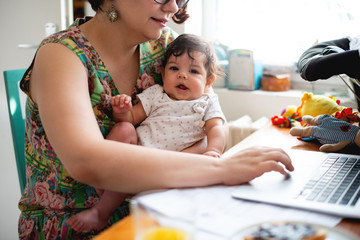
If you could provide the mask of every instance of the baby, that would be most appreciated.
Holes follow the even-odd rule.
[[[132,105],[130,96],[123,94],[112,97],[111,102],[113,109],[113,117],[115,121],[124,122],[130,122],[135,126],[140,124],[136,129],[138,144],[144,146],[162,149],[181,151],[207,136],[207,148],[204,154],[215,157],[220,157],[226,144],[224,129],[225,118],[221,110],[218,100],[217,95],[213,93],[211,88],[216,76],[221,72],[216,63],[216,57],[212,48],[209,43],[197,36],[188,34],[182,34],[169,45],[165,54],[165,65],[162,71],[163,86],[157,85],[148,88],[142,93],[138,95],[139,103],[133,106]]]
[[[210,44],[197,36],[184,33],[174,40],[168,47],[165,54],[165,64],[162,70],[163,86],[157,85],[150,87],[137,95],[139,103],[133,106],[130,96],[123,94],[112,97],[111,102],[113,110],[113,117],[117,124],[111,132],[115,137],[111,135],[110,139],[127,143],[142,145],[148,147],[177,151],[181,151],[193,145],[206,137],[207,143],[205,154],[213,157],[220,158],[226,143],[226,138],[224,128],[225,119],[218,101],[217,95],[213,93],[211,87],[215,79],[221,72],[216,62],[216,56]],[[77,231],[89,231],[103,228],[107,223],[108,218],[112,213],[128,195],[127,194],[98,189],[96,189],[100,197],[99,203],[92,208],[79,213],[67,220],[71,227]]]

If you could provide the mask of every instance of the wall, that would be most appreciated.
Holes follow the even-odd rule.
[[[17,206],[20,197],[20,193],[13,149],[8,112],[6,102],[3,76],[2,71],[10,69],[25,68],[29,66],[36,49],[22,49],[18,48],[18,44],[38,44],[45,35],[45,23],[52,22],[60,26],[60,0],[0,0],[0,28],[2,32],[0,40],[0,51],[1,55],[0,60],[0,148],[1,155],[0,168],[0,189],[2,189],[0,204],[1,215],[0,220],[0,239],[9,240],[18,239],[17,232],[17,228],[19,213]]]
[[[300,99],[302,95],[301,91],[270,92],[259,90],[254,91],[236,90],[232,90],[221,88],[214,88],[214,91],[218,94],[220,103],[223,111],[228,121],[232,121],[237,119],[245,115],[249,115],[253,121],[265,116],[270,119],[273,115],[279,115],[285,106],[292,105],[299,106],[301,103]]]
[[[301,98],[303,95],[304,91],[298,90],[292,90],[280,92],[275,92],[259,90],[252,91],[240,90],[231,90],[223,88],[214,88],[214,92],[218,94],[220,103],[223,111],[228,121],[233,121],[245,115],[249,115],[253,121],[255,121],[262,117],[266,117],[269,119],[275,115],[280,115],[283,109],[287,106],[291,105],[300,106],[301,104]],[[340,106],[351,107],[356,110],[356,105],[353,97],[341,96],[336,98],[340,100]],[[322,94],[325,96],[331,96],[331,92]]]

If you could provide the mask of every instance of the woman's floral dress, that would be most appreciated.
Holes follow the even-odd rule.
[[[19,203],[21,214],[18,227],[20,239],[90,239],[98,232],[84,233],[79,233],[73,230],[66,222],[69,217],[96,204],[99,198],[94,188],[76,181],[70,176],[57,156],[48,140],[42,124],[37,105],[32,101],[29,89],[29,85],[33,64],[30,65],[19,86],[28,96],[26,103],[25,157],[26,163],[27,184]],[[55,34],[43,40],[40,47],[48,43],[57,43],[67,47],[79,57],[88,73],[88,79],[90,98],[95,116],[102,134],[105,138],[115,122],[111,118],[111,108],[108,101],[111,96],[119,94],[108,72],[98,54],[80,30],[79,26],[90,18],[77,19],[74,24],[64,31]],[[165,48],[175,38],[175,33],[166,28],[160,38],[140,45],[140,75],[133,92],[133,97],[145,89],[161,81],[160,68],[162,64]],[[129,213],[128,205],[125,201],[113,214],[109,222],[109,226]]]

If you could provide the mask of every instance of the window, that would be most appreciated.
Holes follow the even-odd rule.
[[[254,54],[254,58],[260,60],[265,64],[285,65],[294,66],[302,53],[314,43],[329,40],[336,39],[348,36],[356,36],[360,34],[360,0],[203,0],[202,5],[200,9],[196,9],[201,1],[193,0],[194,4],[190,1],[189,11],[192,19],[193,15],[198,20],[201,14],[201,32],[199,32],[199,23],[195,24],[195,21],[189,21],[189,26],[185,26],[185,31],[202,35],[212,41],[217,41],[232,48],[239,48],[252,50]],[[337,89],[337,85],[341,85],[342,89],[346,89],[345,85],[338,79],[327,81],[317,81],[315,85],[324,84],[333,89]],[[299,79],[299,84],[306,84],[314,89],[314,85]]]
[[[232,48],[243,48],[253,50],[256,56],[266,62],[284,63],[297,61],[302,52],[313,44],[318,41],[324,41],[349,36],[356,36],[360,34],[360,1],[356,0],[248,0],[215,0],[216,8],[216,13],[211,16],[217,19],[208,21],[217,24],[211,27],[215,33],[213,33],[219,41]]]

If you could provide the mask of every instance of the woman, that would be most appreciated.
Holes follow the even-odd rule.
[[[26,120],[26,139],[27,185],[19,204],[22,213],[19,222],[19,231],[20,239],[82,239],[91,238],[96,232],[80,233],[73,230],[66,222],[69,217],[96,204],[99,197],[94,189],[97,188],[128,193],[136,193],[152,189],[203,186],[215,184],[233,185],[249,181],[265,172],[274,170],[285,174],[285,170],[278,162],[284,164],[288,170],[294,169],[288,156],[283,150],[268,148],[256,147],[239,152],[230,157],[220,159],[202,155],[153,149],[107,140],[105,138],[113,139],[110,130],[115,128],[110,109],[106,104],[111,96],[121,93],[133,95],[154,84],[157,79],[157,66],[161,66],[165,46],[174,38],[172,32],[165,27],[167,22],[183,5],[185,1],[135,0],[90,0],[91,5],[96,12],[95,17],[75,22],[68,30],[49,37],[40,46],[32,64],[26,73],[21,83],[22,90],[28,94]],[[125,216],[129,210],[124,203],[112,215],[109,225]],[[196,146],[188,151],[201,153],[202,149]],[[177,19],[188,16],[184,10]]]

